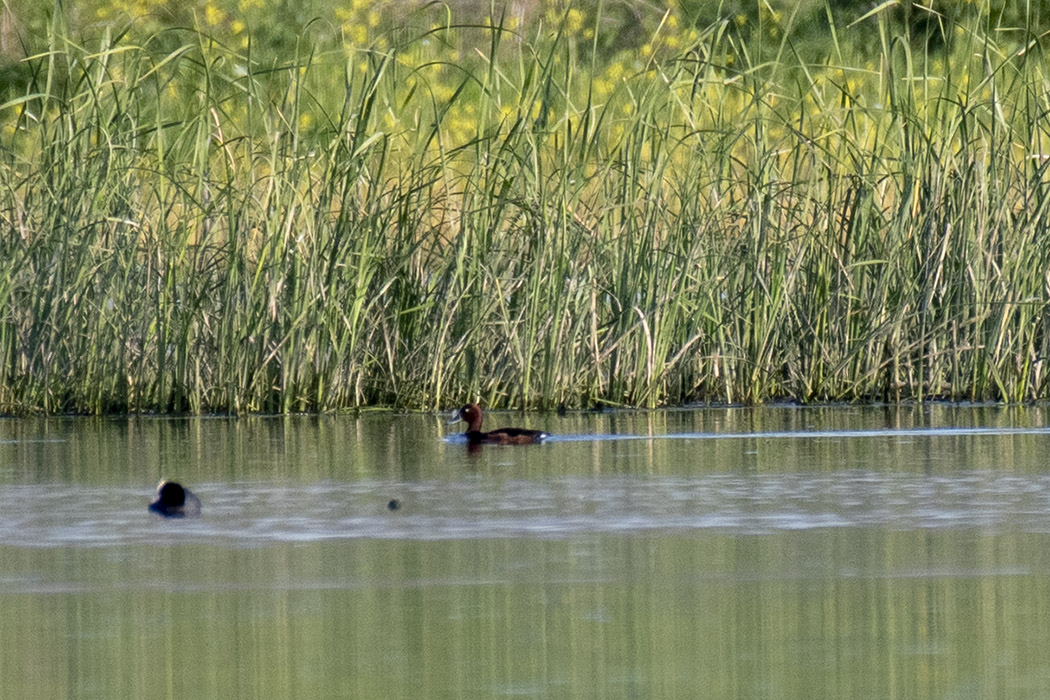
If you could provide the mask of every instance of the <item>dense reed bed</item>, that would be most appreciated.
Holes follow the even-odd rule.
[[[1015,401],[1045,398],[1050,248],[1047,211],[1050,95],[1043,38],[973,22],[945,27],[952,42],[933,51],[897,34],[878,10],[853,27],[830,26],[827,61],[800,60],[787,39],[760,46],[740,41],[730,19],[686,35],[669,14],[632,61],[604,61],[567,14],[558,25],[514,26],[498,15],[465,27],[448,24],[365,48],[307,51],[267,67],[202,33],[170,33],[139,44],[112,38],[87,49],[52,33],[50,51],[30,59],[29,89],[0,107],[0,408],[4,411],[322,411],[378,405],[434,409],[473,398],[495,406],[661,405],[692,401],[970,399]]]

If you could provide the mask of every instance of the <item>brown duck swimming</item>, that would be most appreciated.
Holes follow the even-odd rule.
[[[549,437],[548,433],[542,431],[519,428],[502,428],[488,432],[482,432],[481,428],[483,417],[481,407],[477,404],[468,404],[457,410],[453,423],[460,420],[467,422],[467,430],[464,435],[470,445],[490,444],[515,445],[536,444]]]

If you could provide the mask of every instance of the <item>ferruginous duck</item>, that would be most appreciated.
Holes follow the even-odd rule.
[[[468,404],[457,410],[452,422],[465,421],[467,425],[467,430],[464,435],[470,445],[488,444],[515,445],[536,444],[549,437],[548,433],[542,431],[519,428],[502,428],[488,432],[482,432],[481,428],[483,419],[482,410],[478,404]]]

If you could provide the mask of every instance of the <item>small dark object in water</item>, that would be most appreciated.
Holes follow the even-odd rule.
[[[401,507],[401,502],[397,499],[392,499],[387,503],[387,508],[392,511],[397,510]]]
[[[194,517],[200,515],[201,507],[200,501],[197,496],[177,482],[162,481],[158,485],[156,498],[149,506],[149,510],[165,517]]]
[[[515,445],[536,444],[546,439],[549,435],[542,431],[519,428],[502,428],[488,432],[482,432],[481,427],[483,418],[480,406],[476,404],[469,404],[457,410],[452,422],[456,422],[460,420],[467,422],[468,428],[465,434],[469,445],[490,444]]]

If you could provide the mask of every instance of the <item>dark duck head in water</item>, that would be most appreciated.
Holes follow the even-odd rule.
[[[157,489],[157,497],[149,506],[149,510],[165,517],[194,517],[200,515],[201,507],[200,501],[197,496],[177,482],[169,481],[161,481]]]
[[[515,445],[536,444],[550,436],[545,432],[520,428],[502,428],[488,432],[481,431],[483,417],[481,407],[476,404],[468,404],[457,410],[453,422],[461,421],[467,422],[467,430],[464,434],[469,444],[474,445],[486,444]]]

